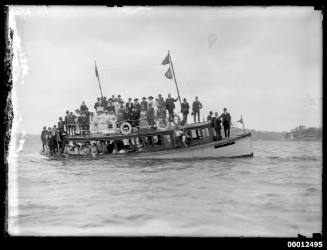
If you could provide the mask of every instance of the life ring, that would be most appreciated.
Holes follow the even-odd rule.
[[[132,132],[132,128],[131,124],[127,122],[123,122],[120,126],[120,130],[123,135],[127,135],[131,133]]]
[[[162,131],[166,130],[170,128],[170,124],[169,119],[165,118],[159,118],[156,122],[156,126],[158,130]],[[161,122],[164,120],[165,120],[165,123]]]
[[[177,126],[181,125],[181,119],[178,115],[174,114],[173,121],[174,125]]]

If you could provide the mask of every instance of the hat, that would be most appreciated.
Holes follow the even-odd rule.
[[[113,99],[111,98],[109,98],[108,101],[113,101]]]
[[[153,97],[151,96],[149,96],[148,99],[153,99]]]
[[[46,129],[46,126],[44,126],[43,129]]]
[[[186,100],[186,98],[183,98],[183,100]]]
[[[147,97],[143,97],[142,100],[145,100],[146,98]]]
[[[128,98],[128,100],[131,100],[131,98]]]
[[[213,111],[210,111],[209,114],[213,114]]]
[[[102,98],[98,97],[97,100],[100,100]]]
[[[134,101],[138,101],[140,99],[136,98],[135,97]]]
[[[222,109],[225,110],[227,110],[227,108]]]
[[[117,97],[121,97],[120,93],[118,96],[117,94]]]
[[[161,97],[163,95],[160,94],[157,96]]]

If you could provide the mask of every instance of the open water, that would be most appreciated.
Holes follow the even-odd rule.
[[[39,136],[26,140],[22,150],[11,155],[9,167],[9,194],[8,221],[9,233],[13,235],[163,235],[190,236],[248,236],[297,237],[297,233],[311,238],[312,233],[321,232],[322,222],[322,143],[318,141],[254,141],[254,158],[179,161],[165,160],[95,160],[91,161],[75,160],[50,160],[38,155],[40,144]]]

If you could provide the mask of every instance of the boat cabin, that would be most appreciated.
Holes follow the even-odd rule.
[[[77,143],[88,143],[93,142],[103,144],[103,146],[99,148],[99,153],[108,153],[108,154],[117,152],[119,153],[142,152],[159,151],[187,147],[195,145],[204,144],[216,140],[215,132],[210,122],[203,122],[201,123],[188,124],[180,127],[173,126],[165,130],[154,129],[134,131],[130,134],[126,135],[118,134],[110,135],[94,134],[69,136],[66,140]]]

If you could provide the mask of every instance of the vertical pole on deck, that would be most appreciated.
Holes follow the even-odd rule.
[[[173,75],[175,84],[176,86],[178,96],[180,104],[181,106],[181,100],[179,91],[177,82],[175,74],[173,65],[169,50],[168,49],[169,60]]]

